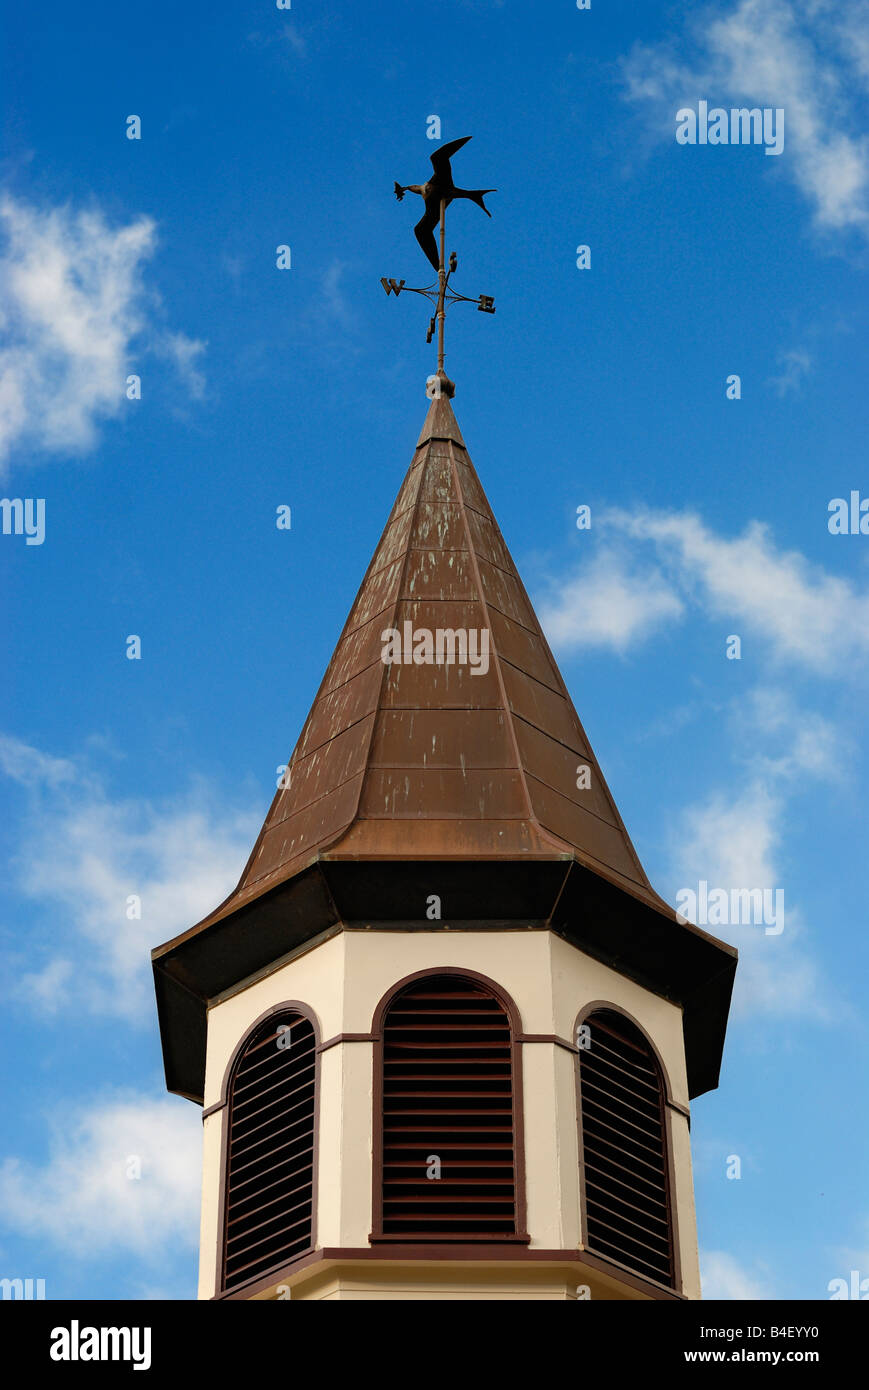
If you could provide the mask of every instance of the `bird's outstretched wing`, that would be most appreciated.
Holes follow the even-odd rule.
[[[404,188],[396,181],[394,181],[394,192],[398,201],[402,201],[405,194]]]
[[[433,152],[431,156],[431,162],[436,175],[444,171],[449,172],[449,162],[452,156],[473,137],[461,138],[443,145]]]
[[[437,246],[434,234],[434,227],[439,224],[440,216],[439,205],[432,200],[431,206],[427,206],[423,216],[414,228],[416,238],[422,250],[436,271],[439,271],[439,259]]]

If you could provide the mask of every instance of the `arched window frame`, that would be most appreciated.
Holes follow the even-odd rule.
[[[512,1119],[515,1186],[515,1233],[509,1235],[478,1237],[468,1241],[466,1248],[459,1240],[433,1237],[430,1241],[411,1243],[422,1254],[439,1245],[459,1254],[464,1248],[477,1250],[486,1244],[529,1244],[526,1222],[526,1213],[522,1067],[522,1045],[523,1030],[519,1010],[511,997],[496,981],[474,970],[459,967],[439,966],[413,972],[395,983],[382,997],[374,1013],[371,1032],[373,1042],[372,1189],[372,1229],[369,1242],[400,1246],[401,1239],[383,1232],[383,1174],[384,1022],[392,1002],[410,985],[427,977],[451,976],[469,980],[490,992],[503,1007],[509,1023],[512,1084]]]
[[[219,1295],[227,1293],[225,1278],[225,1255],[232,1089],[237,1071],[251,1038],[267,1022],[284,1014],[300,1014],[312,1025],[314,1039],[314,1107],[312,1133],[312,1206],[310,1243],[288,1260],[279,1260],[270,1268],[254,1275],[248,1280],[232,1286],[231,1294],[235,1295],[249,1285],[259,1285],[272,1274],[289,1268],[316,1250],[317,1234],[320,1100],[320,1070],[321,1032],[317,1016],[310,1006],[299,1000],[286,1000],[267,1009],[252,1022],[235,1047],[224,1072],[217,1106],[222,1112],[222,1126],[220,1172],[220,1189],[215,1287]]]
[[[645,1041],[657,1070],[662,1118],[664,1171],[666,1187],[666,1201],[672,1261],[672,1285],[667,1285],[653,1279],[649,1274],[589,1246],[583,1126],[582,1118],[581,1055],[578,1051],[574,1071],[575,1079],[580,1195],[581,1240],[584,1249],[597,1258],[613,1266],[614,1270],[623,1269],[635,1277],[679,1292],[682,1288],[681,1257],[676,1196],[676,1178],[673,1152],[672,1109],[682,1109],[675,1105],[668,1071],[657,1045],[641,1022],[624,1007],[610,1000],[598,999],[584,1005],[577,1015],[572,1034],[574,1045],[580,1026],[598,1013],[609,1012],[620,1015],[638,1031]]]

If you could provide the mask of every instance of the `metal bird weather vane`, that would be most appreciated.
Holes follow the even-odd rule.
[[[431,317],[425,341],[431,343],[437,326],[438,338],[438,367],[436,377],[439,391],[451,397],[456,389],[444,371],[444,341],[446,309],[448,305],[459,302],[476,303],[480,312],[495,313],[494,298],[486,295],[470,297],[459,294],[449,287],[450,276],[457,268],[457,253],[451,252],[447,264],[445,252],[445,210],[455,198],[472,200],[491,218],[490,213],[484,202],[484,195],[497,189],[468,190],[455,187],[451,167],[451,157],[473,137],[468,136],[445,144],[431,154],[433,175],[425,184],[401,186],[396,180],[394,187],[396,199],[401,202],[408,191],[422,196],[425,207],[423,216],[414,228],[416,239],[427,258],[438,274],[438,284],[425,287],[409,287],[404,280],[381,277],[381,283],[387,294],[394,293],[397,297],[403,290],[425,296],[436,306],[436,313]],[[436,241],[434,229],[440,224],[439,247]]]

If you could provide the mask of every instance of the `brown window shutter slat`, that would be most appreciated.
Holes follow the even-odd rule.
[[[664,1086],[656,1056],[645,1037],[630,1021],[612,1009],[593,1014],[583,1021],[589,1030],[588,1046],[580,1049],[578,1058],[583,1162],[583,1202],[587,1249],[620,1262],[637,1273],[673,1288],[675,1271]]]
[[[374,1238],[421,1242],[517,1239],[517,1160],[512,1027],[504,1005],[478,981],[458,976],[426,976],[408,985],[390,1002],[382,1026],[380,1149],[379,1181],[381,1222]],[[440,1177],[426,1177],[432,1155],[440,1160]]]
[[[223,1245],[223,1287],[226,1291],[285,1264],[311,1248],[313,1236],[314,1139],[316,1092],[316,1038],[312,1021],[298,1012],[290,1011],[270,1018],[251,1034],[235,1065],[228,1098]]]

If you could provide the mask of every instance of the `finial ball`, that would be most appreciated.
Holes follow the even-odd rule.
[[[426,383],[426,394],[429,399],[436,399],[445,395],[449,400],[455,395],[455,383],[448,378],[445,372],[441,369],[435,374],[429,377]]]

